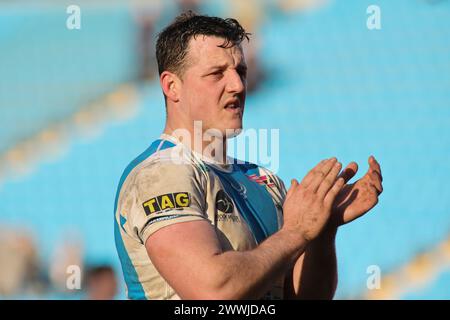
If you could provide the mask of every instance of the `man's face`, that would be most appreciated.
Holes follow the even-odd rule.
[[[190,40],[186,58],[187,64],[182,79],[182,85],[180,93],[180,101],[182,106],[188,113],[190,121],[202,121],[203,130],[214,128],[220,130],[224,136],[226,129],[242,129],[242,123],[246,92],[246,78],[247,68],[241,46],[234,46],[230,48],[224,48],[218,47],[224,43],[225,39],[200,35]]]

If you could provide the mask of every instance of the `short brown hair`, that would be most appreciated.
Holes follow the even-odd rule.
[[[198,15],[191,11],[189,11],[176,17],[174,21],[159,33],[156,46],[156,55],[159,74],[166,70],[182,76],[186,63],[185,59],[190,39],[194,38],[198,35],[215,36],[224,39],[224,42],[220,47],[226,48],[238,45],[245,39],[249,40],[250,33],[247,33],[237,20],[231,18],[225,19],[203,15]]]

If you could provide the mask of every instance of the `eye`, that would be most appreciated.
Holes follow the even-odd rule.
[[[221,70],[217,70],[219,71],[216,71],[210,74],[210,76],[211,76],[217,79],[221,79],[223,76],[223,72]]]

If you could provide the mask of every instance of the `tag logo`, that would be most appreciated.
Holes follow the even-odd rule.
[[[143,203],[143,207],[147,216],[151,214],[160,213],[163,211],[170,209],[178,209],[188,207],[190,206],[191,202],[190,194],[186,192],[180,192],[178,193],[171,193],[158,196],[150,199]]]

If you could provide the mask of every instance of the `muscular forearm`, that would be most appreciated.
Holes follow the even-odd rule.
[[[235,251],[228,251],[217,255],[214,262],[216,265],[216,282],[215,295],[211,298],[224,299],[259,299],[271,288],[276,280],[284,277],[287,271],[304,251],[306,246],[306,241],[298,236],[295,232],[281,230],[265,240],[256,248],[252,250],[243,252]]]
[[[299,257],[294,266],[293,270],[289,271],[285,283],[285,298],[290,299],[332,299],[334,295],[337,285],[337,265],[335,247],[335,242],[336,228],[326,228],[319,237],[313,240],[307,247],[304,254]]]

